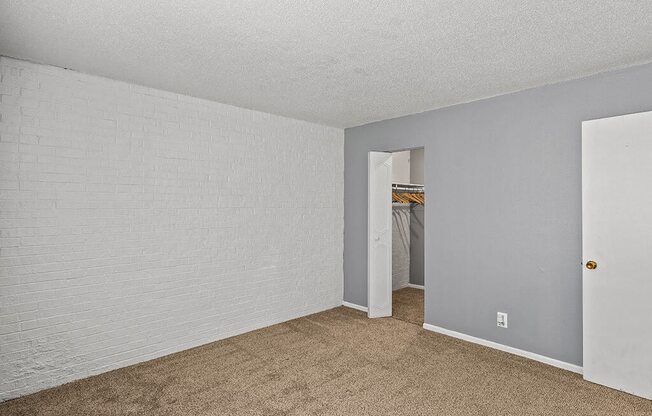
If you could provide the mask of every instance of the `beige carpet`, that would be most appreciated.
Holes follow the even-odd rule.
[[[394,291],[392,294],[392,317],[421,326],[424,324],[424,291],[419,289],[411,288],[404,288]]]
[[[526,359],[426,331],[416,325],[391,318],[369,320],[364,313],[345,308],[331,310],[148,362],[65,385],[0,405],[0,415],[59,415],[73,416],[126,415],[492,415],[652,415],[652,402],[586,382],[578,375]]]

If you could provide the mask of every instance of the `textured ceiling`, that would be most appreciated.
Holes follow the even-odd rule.
[[[652,60],[652,0],[620,0],[546,0],[488,1],[484,0],[382,1],[326,0],[322,1],[108,0],[60,0],[24,1],[0,0],[0,54],[45,63],[244,107],[340,127],[348,127],[468,101]]]

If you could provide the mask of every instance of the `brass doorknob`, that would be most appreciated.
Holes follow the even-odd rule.
[[[591,260],[587,262],[585,266],[586,266],[587,269],[592,270],[597,268],[597,263],[595,261]]]

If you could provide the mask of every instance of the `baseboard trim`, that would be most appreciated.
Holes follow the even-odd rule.
[[[355,304],[349,302],[343,301],[342,304],[342,306],[354,309],[367,313],[368,311],[368,307],[363,306]]]
[[[583,373],[582,367],[555,359],[501,344],[461,333],[436,326],[430,324],[424,323],[422,327],[426,330],[449,336],[469,342],[481,345],[526,358],[579,374]]]
[[[417,289],[424,290],[424,286],[422,285],[418,285],[409,283],[407,286],[407,287]]]

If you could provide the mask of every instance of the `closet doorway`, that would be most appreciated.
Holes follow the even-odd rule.
[[[369,317],[392,317],[421,326],[424,321],[424,245],[425,197],[424,174],[424,148],[419,148],[391,153],[381,152],[370,152],[369,159],[368,288]]]

